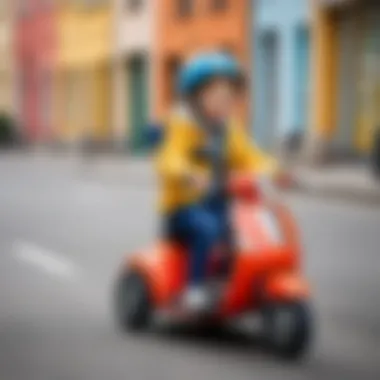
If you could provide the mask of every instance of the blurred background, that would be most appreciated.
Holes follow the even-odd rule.
[[[380,2],[371,0],[0,0],[0,252],[0,377],[6,379],[131,379],[250,378],[257,373],[261,379],[379,378],[380,304],[379,300],[380,174]],[[296,368],[284,367],[254,350],[253,354],[238,339],[220,338],[216,341],[169,336],[122,340],[113,330],[109,310],[109,289],[124,251],[132,251],[156,236],[158,221],[155,211],[155,181],[150,164],[147,134],[152,123],[165,127],[162,121],[175,100],[175,78],[179,67],[193,52],[217,49],[236,55],[247,69],[250,84],[242,116],[248,131],[262,147],[278,157],[297,176],[298,189],[284,196],[296,215],[304,238],[306,269],[315,286],[316,304],[321,324],[313,360]]]
[[[378,175],[380,168],[379,137],[380,121],[380,18],[377,2],[369,0],[241,0],[237,1],[221,0],[32,0],[16,1],[2,0],[0,11],[0,48],[2,57],[0,71],[0,141],[3,146],[18,142],[31,147],[47,147],[72,151],[79,147],[104,152],[118,152],[130,157],[146,152],[148,123],[161,121],[173,103],[175,96],[174,85],[177,70],[186,58],[198,51],[217,49],[236,55],[246,67],[251,84],[242,114],[249,132],[253,133],[261,146],[293,164],[331,164],[323,177],[319,171],[309,171],[307,177],[321,186],[337,189],[364,187],[365,176]]]

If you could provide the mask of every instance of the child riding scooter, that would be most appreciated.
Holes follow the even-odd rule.
[[[217,53],[207,53],[195,57],[184,66],[179,78],[179,91],[182,103],[165,124],[164,137],[158,148],[156,160],[161,189],[161,207],[167,232],[154,243],[126,255],[117,278],[115,290],[115,313],[119,327],[123,330],[144,330],[163,316],[173,322],[178,321],[199,324],[205,323],[219,326],[240,316],[256,315],[261,318],[263,335],[270,348],[283,357],[294,359],[300,357],[309,347],[312,330],[312,317],[309,306],[310,296],[308,283],[302,275],[301,258],[302,251],[295,222],[285,206],[267,195],[261,176],[274,176],[286,185],[287,177],[280,173],[275,162],[248,141],[248,137],[232,117],[237,102],[244,89],[244,77],[238,64],[232,57]]]
[[[169,118],[165,126],[165,138],[157,154],[156,160],[161,189],[161,209],[170,235],[175,236],[187,245],[190,259],[188,284],[180,301],[186,311],[198,313],[209,310],[215,302],[207,284],[207,270],[210,254],[215,244],[222,242],[229,255],[233,253],[233,244],[228,225],[228,206],[224,195],[226,178],[232,172],[238,172],[273,175],[277,172],[277,166],[273,159],[261,152],[249,139],[248,135],[234,118],[234,114],[245,87],[245,77],[242,68],[234,58],[226,54],[213,52],[198,55],[188,61],[180,71],[178,82],[179,105]]]

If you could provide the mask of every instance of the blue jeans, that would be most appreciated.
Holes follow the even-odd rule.
[[[200,285],[204,283],[207,275],[207,265],[210,252],[215,244],[227,235],[228,225],[226,208],[221,205],[204,202],[203,204],[193,205],[178,211],[169,216],[168,222],[169,233],[182,241],[189,247],[190,260],[189,279],[191,285]]]

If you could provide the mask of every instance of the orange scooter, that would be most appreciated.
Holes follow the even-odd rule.
[[[281,203],[266,200],[263,195],[261,186],[249,176],[235,175],[229,180],[228,189],[231,205],[230,210],[231,226],[236,248],[231,270],[220,295],[220,301],[210,315],[204,315],[188,319],[189,323],[200,323],[207,319],[216,324],[250,313],[257,313],[262,317],[263,335],[270,346],[277,354],[289,358],[297,358],[305,352],[309,345],[312,325],[309,304],[310,293],[308,284],[301,274],[300,258],[301,250],[296,226],[290,212]],[[175,241],[164,240],[127,257],[121,269],[117,282],[115,302],[117,318],[121,327],[126,330],[144,329],[149,326],[155,313],[166,312],[175,320],[181,314],[176,303],[187,283],[188,262],[187,247]],[[210,279],[215,273],[220,254],[217,249],[210,256]]]

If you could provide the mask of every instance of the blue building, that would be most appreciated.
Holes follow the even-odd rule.
[[[308,119],[309,58],[310,45],[309,40],[309,20],[311,13],[310,0],[255,0],[253,10],[253,63],[254,67],[253,84],[253,116],[255,137],[264,148],[272,149],[285,138],[305,131]]]

